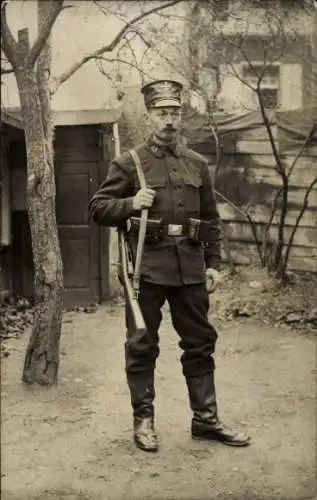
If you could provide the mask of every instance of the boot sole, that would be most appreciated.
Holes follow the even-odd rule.
[[[220,439],[216,437],[210,436],[199,436],[193,435],[191,436],[193,440],[202,441],[212,441],[219,442],[225,445],[235,447],[245,447],[250,445],[252,440],[248,440],[244,442],[237,442]]]
[[[153,453],[157,452],[159,448],[158,445],[154,447],[145,447],[140,444],[140,443],[135,440],[134,441],[134,442],[137,448],[141,450],[146,452]]]
[[[151,453],[155,453],[158,452],[158,447],[154,448],[146,448],[139,445],[135,443],[137,448],[145,452]]]

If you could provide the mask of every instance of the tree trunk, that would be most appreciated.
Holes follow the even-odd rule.
[[[45,119],[50,119],[50,114],[45,114],[42,107],[39,88],[35,71],[24,67],[16,76],[20,96],[22,112],[26,125],[25,130],[25,136],[27,156],[27,203],[32,242],[34,269],[35,313],[33,328],[26,354],[23,373],[23,381],[27,383],[36,383],[44,385],[51,385],[57,383],[57,378],[59,362],[59,348],[61,328],[63,296],[63,282],[62,263],[57,228],[55,209],[55,181],[53,163],[53,151],[52,136],[46,133],[50,128],[49,123],[44,123]]]

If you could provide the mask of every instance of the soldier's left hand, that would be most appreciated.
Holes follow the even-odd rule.
[[[213,293],[216,289],[220,281],[220,273],[215,269],[211,268],[207,268],[206,273],[207,283],[206,283],[208,294]]]

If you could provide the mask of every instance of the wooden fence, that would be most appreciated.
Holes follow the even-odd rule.
[[[215,182],[217,191],[225,196],[243,211],[248,207],[249,212],[256,224],[258,238],[262,240],[266,225],[270,217],[273,200],[278,189],[282,185],[281,178],[275,170],[275,162],[266,129],[263,126],[246,130],[239,133],[229,133],[225,135],[223,160]],[[317,272],[317,185],[309,195],[308,206],[297,230],[291,250],[288,269],[292,270]],[[288,210],[285,223],[285,243],[287,243],[303,203],[305,194],[309,185],[317,175],[317,142],[314,138],[308,145],[297,162],[290,179],[288,201]],[[248,219],[220,197],[218,197],[219,211],[224,224],[224,229],[228,238],[234,261],[239,264],[244,264],[259,261],[255,240]],[[195,146],[196,150],[210,159],[211,165],[215,165],[215,146],[213,140],[205,140]],[[298,148],[283,148],[282,159],[288,171],[301,147],[299,142]],[[269,233],[269,240],[273,240],[277,233],[280,212],[278,208]],[[275,126],[271,128],[279,148],[279,129]]]

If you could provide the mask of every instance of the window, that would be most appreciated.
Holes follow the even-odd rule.
[[[229,15],[230,1],[228,0],[215,0],[213,3],[213,8],[214,16],[216,21],[225,21],[228,19]]]
[[[260,88],[260,92],[262,97],[264,106],[267,108],[274,109],[280,105],[280,69],[278,65],[266,66],[259,64],[254,63],[253,66],[257,74],[256,75],[252,68],[248,66],[243,67],[242,75],[243,81],[250,85],[254,88],[256,88],[259,80],[259,75],[263,75],[261,82]],[[258,99],[253,92],[256,101]]]
[[[278,105],[278,90],[276,89],[272,89],[264,88],[266,89],[261,89],[260,92],[262,99],[263,104],[265,108],[275,109]]]

